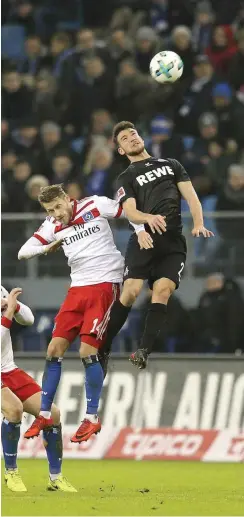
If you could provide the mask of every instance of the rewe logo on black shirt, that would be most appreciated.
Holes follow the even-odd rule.
[[[163,166],[163,167],[155,169],[149,171],[144,174],[138,176],[136,179],[140,186],[149,182],[155,181],[158,178],[169,175],[174,175],[174,173],[171,167],[167,166]]]

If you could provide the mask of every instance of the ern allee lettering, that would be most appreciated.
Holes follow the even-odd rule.
[[[140,186],[149,182],[151,182],[162,176],[169,175],[167,174],[174,175],[174,173],[170,166],[165,166],[161,168],[154,169],[145,173],[137,177],[136,179],[138,182]]]
[[[77,225],[72,226],[77,233],[74,234],[69,237],[65,237],[63,240],[63,242],[67,245],[69,245],[79,240],[91,235],[100,231],[100,229],[99,225],[96,225],[89,228],[85,230],[81,231],[78,231],[82,228],[83,230],[84,226],[85,225],[79,225],[81,224]]]

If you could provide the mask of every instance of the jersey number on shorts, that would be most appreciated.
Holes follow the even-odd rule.
[[[98,322],[98,318],[97,318],[93,320],[93,325],[91,330],[90,331],[91,335],[93,333],[95,333],[97,324]]]
[[[182,261],[181,266],[181,267],[179,271],[178,270],[179,283],[181,280],[181,275],[184,268],[184,264]]]

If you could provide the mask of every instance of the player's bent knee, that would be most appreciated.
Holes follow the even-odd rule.
[[[121,293],[120,301],[125,305],[132,305],[135,301],[139,295],[143,285],[143,281],[141,280],[139,280],[129,279],[125,281],[122,294]]]
[[[60,411],[58,407],[54,404],[52,404],[51,411],[51,415],[54,425],[59,425],[60,423]]]
[[[9,422],[16,423],[21,421],[22,420],[23,412],[23,407],[21,401],[20,403],[8,408],[4,411],[4,416]]]
[[[97,355],[97,349],[94,347],[86,343],[82,342],[80,346],[80,350],[79,351],[81,360],[91,355]]]
[[[49,344],[47,350],[47,357],[63,357],[63,356],[68,345],[68,341],[66,339],[62,338],[53,338]]]
[[[166,284],[165,281],[161,282],[159,281],[154,284],[153,288],[153,292],[152,301],[154,302],[158,301],[159,303],[163,303],[167,304],[168,301],[170,297],[173,293],[175,289],[176,285],[175,287],[175,283],[169,280]]]

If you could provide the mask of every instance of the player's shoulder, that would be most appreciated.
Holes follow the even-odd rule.
[[[182,168],[183,166],[177,159],[173,158],[166,158],[166,160],[164,161],[166,161],[173,167],[178,168],[176,167],[180,168],[178,167]]]
[[[94,196],[90,196],[80,199],[81,200],[76,200],[77,206],[77,212],[78,210],[82,210],[87,207],[88,207],[94,203],[96,203],[96,201],[98,197],[97,195],[92,195]]]
[[[118,183],[120,181],[123,181],[134,169],[135,168],[133,163],[131,163],[125,170],[120,173],[117,179]]]

